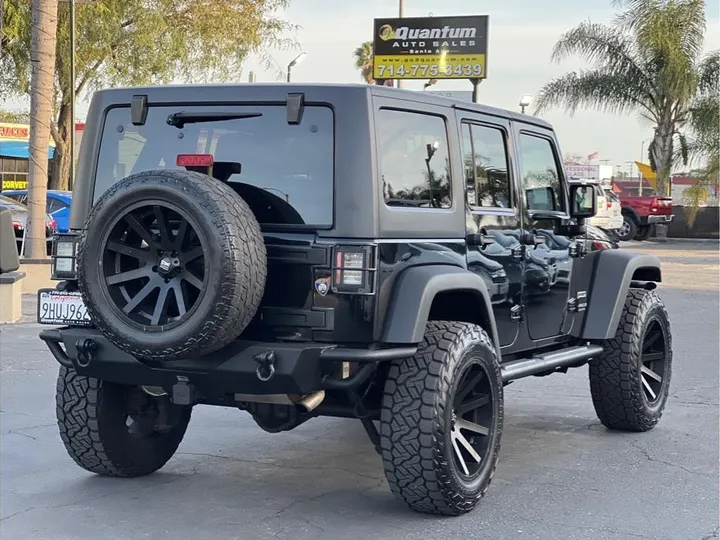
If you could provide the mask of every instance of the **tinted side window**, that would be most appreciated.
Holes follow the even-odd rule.
[[[47,203],[47,208],[46,213],[50,214],[60,210],[66,208],[66,205],[61,201],[57,199],[48,198]]]
[[[521,134],[519,139],[520,145],[521,169],[528,210],[555,211],[562,211],[564,206],[564,199],[557,165],[551,142],[551,140],[526,134]]]
[[[477,125],[467,125],[463,130],[467,202],[472,207],[488,207],[511,208],[511,203],[507,156],[504,134],[500,129]]]
[[[376,118],[377,132],[379,143],[380,167],[382,177],[384,200],[388,206],[396,206],[430,208],[448,208],[452,205],[449,154],[445,120],[441,117],[417,113],[381,109]]]

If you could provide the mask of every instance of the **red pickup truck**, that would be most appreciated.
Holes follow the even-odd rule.
[[[659,223],[668,223],[673,220],[672,207],[672,199],[668,197],[660,197],[651,187],[642,186],[642,193],[637,183],[623,182],[613,182],[613,189],[619,196],[621,203],[623,219],[623,226],[616,232],[621,240],[646,240],[652,232],[652,226]]]

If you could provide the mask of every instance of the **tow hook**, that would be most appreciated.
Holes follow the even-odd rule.
[[[87,367],[93,360],[94,353],[97,349],[97,344],[92,338],[87,338],[83,339],[76,340],[77,358],[77,364],[81,367]]]
[[[275,375],[275,369],[274,365],[276,358],[273,350],[268,350],[254,355],[254,359],[258,364],[256,371],[256,375],[260,381],[265,382],[269,381]]]

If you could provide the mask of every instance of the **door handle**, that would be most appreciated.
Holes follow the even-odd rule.
[[[468,245],[479,246],[482,248],[495,243],[495,240],[492,236],[482,233],[473,233],[466,235],[466,241]]]
[[[535,246],[545,244],[546,240],[544,236],[539,234],[534,230],[532,231],[524,231],[521,236],[521,242],[526,245],[533,245]]]

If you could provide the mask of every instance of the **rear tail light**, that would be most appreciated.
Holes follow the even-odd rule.
[[[335,250],[333,270],[333,291],[339,293],[351,293],[372,294],[375,270],[374,259],[374,249],[370,246],[338,246]]]
[[[74,279],[76,276],[76,262],[79,236],[72,234],[63,234],[61,235],[55,235],[53,241],[53,253],[52,258],[53,262],[52,269],[52,279]]]
[[[46,222],[46,227],[54,231],[57,229],[57,224],[55,219],[51,219]]]
[[[212,167],[214,163],[214,158],[212,154],[178,154],[176,158],[176,165],[179,167]]]
[[[593,241],[592,244],[592,249],[595,251],[599,251],[609,249],[609,245],[607,243],[599,241]]]
[[[22,223],[17,221],[13,221],[13,228],[19,230],[23,230],[23,228],[24,228]]]

